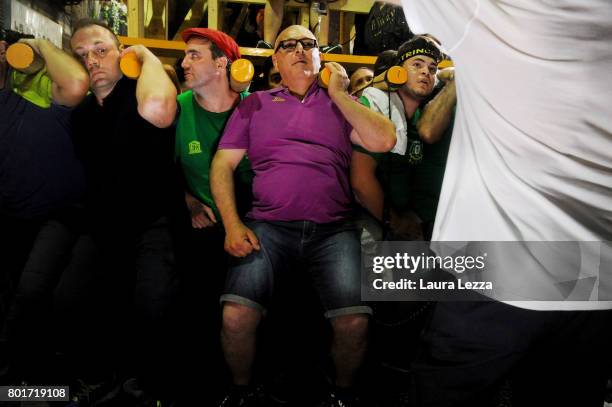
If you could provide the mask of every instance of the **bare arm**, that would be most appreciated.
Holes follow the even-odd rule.
[[[351,141],[369,151],[376,152],[386,152],[392,149],[396,141],[395,128],[392,122],[381,114],[374,111],[358,103],[345,92],[349,82],[346,72],[342,66],[334,62],[326,63],[326,66],[332,72],[328,88],[329,95],[332,100],[340,110],[346,119],[353,127],[353,131],[351,134]]]
[[[253,232],[244,225],[239,216],[237,211],[235,198],[233,173],[247,150],[240,149],[230,149],[226,150],[218,150],[214,157],[211,167],[211,188],[215,202],[220,213],[226,231],[225,246],[225,250],[234,257],[244,257],[249,254],[254,250],[259,250],[259,243],[257,238]]]
[[[42,57],[45,62],[48,74],[52,82],[52,97],[54,102],[69,107],[76,106],[84,98],[87,93],[89,85],[89,80],[88,75],[84,68],[79,62],[47,40],[43,39],[26,39],[21,41],[26,43],[32,47],[34,51]]]
[[[457,100],[456,93],[456,88],[453,73],[444,72],[445,70],[440,72],[445,74],[444,76],[446,84],[442,90],[425,106],[423,113],[417,125],[417,129],[420,137],[424,142],[431,144],[440,140],[450,123]]]
[[[383,189],[376,175],[377,164],[374,158],[367,154],[353,150],[351,162],[351,184],[358,202],[361,206],[370,212],[379,221],[383,221],[384,195]]]
[[[152,52],[142,45],[135,45],[124,50],[121,55],[122,56],[129,52],[134,52],[142,64],[142,69],[137,81],[136,95],[138,103],[138,113],[146,120],[157,127],[162,128],[168,127],[173,123],[177,110],[176,99],[177,93],[175,87],[165,71],[161,62]]]

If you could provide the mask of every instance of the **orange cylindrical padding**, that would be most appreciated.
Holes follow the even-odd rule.
[[[37,54],[34,51],[28,44],[22,43],[14,43],[6,50],[6,57],[7,61],[14,69],[27,74],[31,74],[36,72],[43,68],[44,64],[44,60]]]
[[[132,79],[136,79],[140,76],[142,67],[141,63],[134,52],[128,52],[121,58],[120,63],[120,68],[123,74],[128,77]]]
[[[319,83],[322,87],[327,88],[329,85],[331,75],[331,71],[327,68],[325,66],[319,73]]]
[[[438,69],[443,69],[451,67],[454,67],[454,65],[453,61],[449,60],[443,60],[438,63]]]
[[[392,66],[387,70],[385,78],[386,82],[392,87],[398,87],[402,85],[407,82],[408,78],[408,74],[406,69],[400,66]]]
[[[407,82],[408,77],[408,73],[406,69],[400,66],[393,66],[376,76],[373,80],[373,85],[374,87],[384,91],[395,91],[405,83]]]
[[[254,67],[251,61],[242,57],[241,59],[238,59],[231,64],[230,73],[230,85],[233,90],[239,93],[247,89],[249,86],[254,75],[255,71]]]

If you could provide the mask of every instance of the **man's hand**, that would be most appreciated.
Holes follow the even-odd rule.
[[[446,83],[447,83],[454,80],[455,74],[455,68],[453,67],[450,67],[439,70],[437,74],[438,79]]]
[[[329,62],[324,65],[331,73],[329,82],[328,87],[328,93],[331,99],[338,94],[342,93],[346,93],[350,80],[347,74],[345,69],[339,64],[335,62]]]
[[[142,63],[144,62],[146,58],[150,56],[154,56],[150,50],[144,46],[140,44],[137,44],[124,49],[122,51],[120,55],[122,57],[129,53],[134,53],[139,61]]]
[[[19,42],[22,43],[29,45],[33,50],[34,52],[40,56],[42,56],[42,54],[40,48],[40,41],[47,41],[43,39],[36,39],[28,38],[26,39],[20,39]]]
[[[231,227],[226,228],[226,235],[224,248],[229,254],[235,257],[245,257],[250,254],[254,250],[260,250],[260,247],[258,239],[254,232],[241,222]]]
[[[212,226],[217,222],[215,215],[211,208],[201,202],[190,194],[186,192],[185,197],[186,203],[191,215],[191,222],[193,228],[200,229]]]

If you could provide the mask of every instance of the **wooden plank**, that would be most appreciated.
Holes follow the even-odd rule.
[[[230,37],[231,36],[235,41],[241,29],[248,14],[248,4],[243,4],[239,15],[236,19],[232,28],[229,33]]]
[[[145,0],[147,3],[146,9],[152,11],[152,15],[147,26],[145,26],[145,37],[147,38],[168,39],[168,0]]]
[[[310,12],[309,8],[305,8],[303,7],[299,9],[298,20],[298,24],[303,26],[308,29],[310,29]]]
[[[133,37],[144,37],[144,0],[127,0],[128,10],[128,36]]]
[[[174,40],[181,41],[181,32],[187,29],[192,28],[198,27],[206,12],[208,8],[208,2],[204,0],[195,0],[192,7],[187,13],[183,22],[177,31],[173,39]],[[189,19],[186,18],[191,11],[191,15]]]
[[[208,0],[208,28],[219,30],[223,30],[222,23],[223,9],[221,0]]]
[[[185,43],[181,41],[168,41],[164,40],[126,37],[120,36],[119,38],[122,44],[129,46],[137,44],[143,44],[155,54],[159,56],[168,57],[173,57],[177,58],[183,56],[185,47]],[[376,60],[376,56],[367,56],[340,54],[321,54],[323,62],[335,61],[341,64],[348,68],[353,69],[360,66],[373,66]],[[240,51],[243,57],[248,58],[267,58],[273,54],[273,50],[269,49],[265,49],[244,47],[240,47]]]
[[[343,53],[347,54],[351,54],[352,52],[354,40],[352,40],[355,30],[355,14],[350,12],[344,12],[340,14],[339,41],[343,48]]]
[[[374,0],[340,0],[328,4],[329,9],[334,10],[341,10],[341,11],[358,13],[367,14],[374,3]],[[310,3],[302,3],[293,0],[286,2],[286,6],[297,8],[308,8]],[[238,3],[259,4],[264,5],[267,0],[231,0],[231,2]]]

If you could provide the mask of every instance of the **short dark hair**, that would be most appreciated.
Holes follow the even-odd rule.
[[[71,38],[72,39],[78,30],[93,26],[98,26],[103,28],[110,32],[118,49],[121,44],[117,36],[113,30],[103,21],[89,18],[85,18],[77,21],[73,27]]]
[[[391,67],[395,65],[397,58],[397,50],[386,50],[378,54],[374,67],[374,75],[375,77],[379,75],[387,70]]]
[[[231,64],[232,62],[228,56],[212,41],[208,39],[210,43],[210,48],[213,59],[214,60],[215,60],[221,57],[226,57],[227,61],[226,69],[227,71],[228,79],[231,79],[230,74],[231,76]]]

